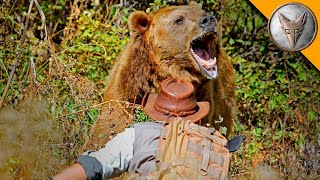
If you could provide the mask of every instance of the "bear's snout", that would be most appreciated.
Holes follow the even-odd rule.
[[[211,15],[206,15],[201,19],[200,20],[199,24],[201,28],[204,28],[202,29],[206,32],[213,32],[217,33],[217,25],[215,17]]]

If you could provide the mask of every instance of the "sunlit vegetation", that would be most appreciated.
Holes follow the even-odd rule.
[[[53,174],[72,163],[79,154],[91,126],[98,117],[100,112],[103,90],[108,80],[108,71],[130,38],[127,22],[129,14],[137,9],[151,12],[173,3],[183,3],[187,1],[165,1],[161,0],[127,1],[118,0],[104,1],[95,0],[53,1],[36,1],[28,14],[30,1],[20,0],[9,0],[3,2],[0,7],[0,96],[4,96],[5,88],[10,78],[10,73],[15,64],[16,69],[4,99],[0,123],[0,147],[7,147],[0,151],[0,172],[1,176],[14,178],[27,177],[42,179]],[[225,0],[199,0],[205,9],[216,16],[222,24],[223,46],[234,66],[237,76],[237,88],[236,92],[238,107],[235,132],[245,136],[244,144],[232,157],[230,172],[230,178],[238,179],[242,177],[255,179],[266,174],[283,178],[298,179],[317,179],[320,175],[320,73],[302,54],[282,51],[270,41],[267,28],[267,19],[247,1]],[[138,109],[136,116],[137,121],[146,121],[150,119]],[[23,35],[27,15],[29,24]],[[20,42],[24,36],[25,42]]]

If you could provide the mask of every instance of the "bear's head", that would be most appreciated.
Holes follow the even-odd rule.
[[[217,65],[219,62],[219,54],[221,50],[221,40],[219,28],[215,17],[207,14],[198,4],[193,3],[185,6],[172,6],[163,8],[149,15],[143,12],[137,11],[130,16],[129,21],[130,34],[133,41],[143,41],[144,46],[148,49],[149,56],[157,66],[157,70],[160,75],[164,77],[170,76],[174,78],[192,81],[200,81],[204,79],[215,79],[218,75],[218,70]]]

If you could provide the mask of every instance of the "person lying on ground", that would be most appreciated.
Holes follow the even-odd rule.
[[[173,79],[169,78],[162,82],[159,94],[147,92],[142,101],[142,107],[144,112],[155,121],[134,124],[108,142],[105,147],[95,151],[88,151],[84,153],[77,159],[75,164],[67,168],[52,178],[55,179],[106,179],[118,176],[127,171],[131,173],[130,177],[135,178],[140,177],[157,179],[160,178],[178,179],[182,177],[189,179],[193,179],[199,177],[206,179],[223,179],[227,178],[230,160],[230,152],[237,150],[242,142],[242,137],[238,136],[232,141],[227,142],[226,138],[213,128],[204,127],[197,125],[209,112],[210,106],[208,102],[197,102],[194,93],[194,88],[192,84],[186,81]],[[174,174],[170,171],[175,168]]]

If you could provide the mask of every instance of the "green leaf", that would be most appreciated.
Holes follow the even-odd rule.
[[[275,98],[273,97],[269,100],[268,105],[271,109],[276,109],[277,108],[277,104]]]
[[[231,45],[232,45],[236,42],[231,38],[230,38],[229,43]]]

